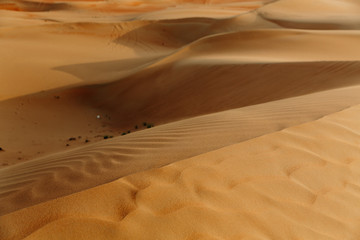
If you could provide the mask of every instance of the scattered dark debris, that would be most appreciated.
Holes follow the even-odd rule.
[[[130,134],[131,132],[129,129],[127,133]]]
[[[83,136],[78,136],[78,139],[81,139],[82,137]]]
[[[90,140],[86,139],[85,142],[86,143],[90,142]]]
[[[147,128],[152,128],[153,126],[153,124],[149,124],[148,123]]]
[[[113,138],[113,136],[110,136],[106,135],[102,138],[106,139]]]
[[[0,151],[4,151],[4,149],[0,147]]]
[[[136,126],[133,128],[138,129],[138,125],[134,125]]]
[[[143,122],[143,126],[147,126],[147,123],[145,122]]]
[[[72,137],[67,140],[69,141],[75,141],[77,139],[74,137]]]
[[[125,133],[122,133],[122,135],[126,135],[128,133],[123,132]]]
[[[67,144],[66,144],[67,147],[71,145]]]

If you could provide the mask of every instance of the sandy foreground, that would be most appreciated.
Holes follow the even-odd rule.
[[[0,2],[0,224],[0,240],[27,239],[256,239],[360,239],[360,84],[360,2],[356,0],[280,0],[276,1],[234,0],[167,1],[163,0],[87,1],[65,0],[25,1],[5,0]]]

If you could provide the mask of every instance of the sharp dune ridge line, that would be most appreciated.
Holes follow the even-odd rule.
[[[8,239],[58,239],[170,239],[294,239],[298,238],[315,239],[355,239],[359,237],[358,228],[359,211],[351,207],[359,204],[359,166],[358,162],[360,138],[360,107],[359,105],[311,122],[230,146],[160,168],[128,176],[107,184],[65,197],[47,202],[0,217],[1,239]]]
[[[120,136],[113,139],[49,155],[44,157],[21,163],[0,170],[0,215],[4,214],[48,200],[99,185],[136,172],[158,167],[220,148],[292,126],[319,118],[330,113],[338,111],[355,104],[360,103],[360,87],[348,87],[287,99],[201,116],[167,124],[152,129],[137,132],[127,136]]]
[[[160,239],[197,240],[206,239],[359,239],[360,167],[358,163],[360,151],[360,3],[356,0],[170,0],[138,0],[112,1],[74,0],[4,0],[0,5],[0,240],[31,239]]]

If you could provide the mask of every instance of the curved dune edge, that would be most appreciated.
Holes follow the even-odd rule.
[[[7,239],[58,239],[202,239],[294,239],[298,238],[313,239],[355,239],[359,237],[358,233],[360,212],[354,206],[360,204],[359,190],[360,172],[359,158],[360,152],[360,104],[345,110],[314,121],[227,147],[157,169],[135,174],[101,186],[25,209],[0,217],[0,239]]]
[[[317,119],[323,116],[360,103],[360,87],[349,87],[266,103],[188,119],[164,125],[112,139],[57,153],[5,168],[0,170],[0,215],[2,215],[55,198],[67,195],[109,182],[124,176],[141,171],[162,166],[210,151],[299,124]]]
[[[274,25],[260,18],[253,12],[227,19],[199,18],[194,18],[170,20],[129,20],[121,19],[117,16],[100,16],[95,19],[87,15],[72,16],[66,17],[68,13],[36,16],[31,18],[5,12],[4,19],[0,24],[2,28],[1,51],[0,67],[6,89],[0,89],[0,100],[8,99],[45,90],[77,84],[84,85],[91,83],[100,83],[117,81],[142,69],[160,58],[166,57],[176,50],[204,36],[238,30],[244,28],[254,28]],[[32,56],[33,62],[26,61],[28,55]],[[22,89],[17,88],[19,84],[24,85]],[[53,81],[42,81],[48,78]],[[17,49],[16,54],[11,49]],[[15,71],[21,67],[21,72]],[[23,81],[24,77],[28,81]]]
[[[360,5],[359,1],[353,0],[319,0],[315,1],[309,0],[280,0],[267,5],[259,9],[259,12],[262,17],[283,27],[289,28],[310,29],[321,29],[325,30],[332,29],[360,29]]]

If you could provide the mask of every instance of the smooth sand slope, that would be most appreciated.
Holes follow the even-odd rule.
[[[360,6],[358,0],[320,0],[316,1],[308,0],[304,0],[300,1],[296,0],[281,0],[267,6],[259,10],[261,16],[282,26],[288,28],[320,29],[360,29],[360,14],[359,16]]]
[[[360,103],[360,87],[351,87],[328,91],[257,105],[201,116],[167,124],[153,128],[95,143],[84,143],[83,138],[69,144],[80,144],[80,147],[16,164],[10,167],[0,169],[0,215],[22,208],[99,185],[133,173],[161,166],[210,151],[292,126],[319,118],[323,116],[343,109],[352,105]]]
[[[201,66],[197,65],[188,65],[173,68],[169,66],[158,68],[154,71],[145,71],[120,81],[100,86],[80,87],[42,93],[1,102],[0,109],[3,115],[2,120],[5,124],[0,125],[0,137],[1,145],[6,151],[2,153],[3,159],[0,164],[11,165],[59,151],[66,150],[76,146],[83,146],[86,140],[93,142],[103,140],[103,136],[118,136],[125,132],[144,129],[143,122],[158,125],[192,117],[301,95],[325,90],[358,85],[360,78],[360,64],[356,62],[317,62],[309,63],[247,64],[243,65],[222,64]],[[76,141],[68,141],[75,136]],[[96,119],[97,115],[101,115],[101,119]]]
[[[163,0],[90,1],[62,0],[30,1],[5,0],[0,5],[0,239],[346,239],[359,239],[358,178],[360,99],[360,3],[355,0],[280,0],[276,1],[226,0],[167,1]]]
[[[297,126],[169,165],[165,167],[129,176],[108,184],[15,212],[0,218],[0,235],[1,239],[101,239],[270,239],[358,239],[359,235],[359,221],[360,213],[354,206],[360,204],[359,189],[360,121],[360,107],[356,106],[313,122]]]

